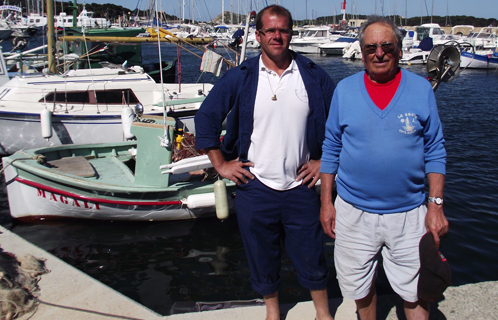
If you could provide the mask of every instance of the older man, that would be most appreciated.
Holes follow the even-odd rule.
[[[402,35],[389,19],[373,16],[360,29],[360,43],[362,50],[362,57],[366,70],[342,80],[335,90],[327,123],[321,166],[322,191],[321,196],[321,220],[325,233],[335,238],[335,264],[339,283],[343,297],[355,300],[361,320],[376,319],[376,293],[374,284],[378,259],[382,253],[384,270],[394,291],[404,299],[406,319],[428,319],[429,303],[418,298],[417,284],[420,265],[418,245],[421,238],[427,231],[432,233],[438,246],[441,236],[448,232],[448,222],[444,215],[442,203],[446,157],[443,134],[432,87],[426,79],[398,67],[399,60],[402,56]],[[425,206],[424,179],[427,175],[429,190],[429,203]],[[338,195],[334,205],[332,201],[332,191],[335,177]]]
[[[309,289],[316,308],[316,320],[332,319],[329,312],[326,287],[328,275],[323,252],[322,232],[319,219],[320,211],[320,200],[313,187],[320,177],[321,148],[325,133],[325,123],[335,85],[326,72],[308,59],[289,51],[292,32],[292,18],[289,11],[279,5],[273,5],[261,10],[256,19],[256,36],[261,45],[261,55],[244,61],[240,66],[227,72],[214,87],[203,103],[195,118],[196,130],[196,147],[206,149],[213,166],[221,176],[237,183],[236,210],[241,233],[251,272],[251,280],[254,290],[264,296],[267,312],[266,320],[280,319],[278,299],[279,275],[281,264],[281,242],[297,270],[298,280],[305,288]],[[227,129],[220,149],[219,139],[224,119],[228,114]]]

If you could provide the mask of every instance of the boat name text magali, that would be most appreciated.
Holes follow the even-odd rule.
[[[81,208],[93,210],[93,209],[98,210],[100,210],[100,207],[98,203],[90,203],[86,201],[80,200],[75,199],[71,198],[61,195],[57,195],[53,193],[49,192],[45,192],[46,191],[38,188],[37,187],[38,193],[36,194],[40,197],[48,199],[53,201],[56,202],[62,202],[60,203],[71,205],[71,206]],[[49,194],[49,197],[47,198],[47,193]]]

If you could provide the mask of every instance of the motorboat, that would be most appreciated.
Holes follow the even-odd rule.
[[[453,44],[457,45],[466,43],[462,30],[468,30],[469,33],[473,30],[473,26],[465,25],[457,25],[452,28],[450,34],[445,34],[438,24],[424,24],[416,28],[416,31],[407,31],[403,39],[403,56],[398,63],[407,65],[418,64],[426,64],[430,53],[433,47],[438,45]]]
[[[333,42],[330,37],[330,28],[326,26],[322,27],[313,27],[307,28],[304,34],[300,37],[292,38],[290,45],[290,49],[296,52],[301,53],[309,54],[316,53],[320,53],[319,46],[325,44]]]
[[[11,32],[8,36],[17,37],[30,37],[34,35],[37,31],[35,27],[27,24],[27,20],[22,14],[22,8],[12,5],[1,5],[0,10],[2,13],[6,13],[6,17],[2,14],[0,25],[3,28],[10,28]],[[1,40],[5,36],[0,35]]]
[[[481,50],[473,52],[471,49],[467,51],[463,50],[461,53],[461,60],[460,65],[462,68],[483,69],[491,69],[498,70],[498,52],[495,50]]]
[[[172,33],[177,37],[182,38],[203,37],[209,37],[209,33],[203,29],[200,25],[188,24],[181,24],[174,29],[168,30]]]
[[[400,64],[405,65],[422,64],[426,64],[430,53],[430,49],[428,50],[423,50],[419,48],[410,48],[409,50],[405,51],[403,51],[403,55],[399,62]]]
[[[236,31],[240,29],[243,29],[245,27],[242,25],[236,25],[225,24],[221,25],[216,25],[210,35],[211,39],[213,40],[214,44],[218,43],[223,45],[227,45],[233,41],[234,40],[233,36]]]
[[[249,30],[246,44],[246,48],[251,49],[259,49],[261,46],[259,42],[257,41],[256,37],[255,28],[250,27]]]
[[[344,52],[342,57],[345,59],[355,60],[356,59],[362,59],[362,55],[360,43],[357,39],[357,41],[350,43],[350,45],[344,48],[343,51]]]
[[[491,50],[495,49],[498,45],[498,40],[497,35],[498,27],[483,27],[479,32],[475,33],[471,33],[466,37],[464,39],[465,41],[470,43],[476,50]]]
[[[411,65],[414,64],[423,64],[427,63],[427,60],[431,51],[434,46],[433,42],[433,38],[429,37],[426,37],[419,43],[418,47],[409,48],[403,51],[403,55],[399,62],[401,64]]]
[[[356,33],[352,33],[348,32],[350,33],[346,33],[340,37],[336,40],[332,42],[320,45],[319,48],[321,54],[330,55],[338,55],[342,56],[344,53],[344,49],[349,46],[353,43],[357,41],[358,41]]]
[[[88,11],[84,8],[78,15],[75,22],[76,27],[93,28],[106,28],[110,27],[111,23],[105,18],[98,18],[94,17],[94,12]],[[73,15],[69,15],[65,12],[60,12],[58,15],[54,17],[54,23],[55,27],[61,29],[70,27],[74,27]]]
[[[191,219],[216,215],[221,219],[226,219],[233,210],[233,199],[236,186],[234,182],[213,176],[207,176],[204,170],[213,167],[206,155],[196,155],[175,161],[175,156],[182,153],[184,148],[194,147],[180,143],[178,137],[183,135],[174,118],[158,116],[137,116],[129,131],[137,138],[133,141],[95,144],[64,145],[27,150],[2,158],[11,217],[16,219],[35,220],[70,218],[121,221],[158,221]]]
[[[38,13],[31,12],[27,17],[27,21],[26,23],[28,26],[32,26],[36,28],[37,32],[37,34],[43,34],[47,29],[47,17]]]
[[[415,48],[419,47],[421,41],[426,38],[432,38],[433,43],[438,41],[439,39],[445,35],[444,30],[438,25],[440,24],[432,23],[426,23],[428,24],[423,24],[415,27],[415,32],[413,40],[413,47],[416,47]]]

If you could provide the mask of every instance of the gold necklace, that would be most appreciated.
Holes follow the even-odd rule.
[[[271,91],[273,95],[271,99],[273,101],[277,101],[277,97],[275,91],[274,93],[271,85],[271,82],[269,78],[268,71],[266,71],[267,76]],[[277,89],[278,91],[278,86]]]

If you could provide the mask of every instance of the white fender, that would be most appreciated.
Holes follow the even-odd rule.
[[[48,140],[48,139],[52,137],[52,113],[51,111],[47,109],[43,109],[40,113],[40,117],[41,131],[42,137]]]
[[[226,185],[224,181],[223,180],[219,180],[214,183],[215,206],[218,219],[223,220],[227,218],[229,214],[228,209],[228,200],[227,196]]]
[[[197,194],[188,196],[187,199],[182,200],[182,203],[186,205],[189,209],[193,209],[209,207],[214,207],[215,205],[215,194],[213,193],[207,193],[203,194]]]
[[[135,137],[131,132],[131,127],[133,122],[135,118],[135,115],[133,111],[129,106],[124,106],[126,107],[123,107],[121,112],[121,116],[123,131],[124,138],[127,140],[135,138]]]

